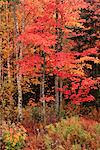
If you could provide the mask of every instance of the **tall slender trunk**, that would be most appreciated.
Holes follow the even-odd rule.
[[[61,113],[63,108],[62,104],[63,98],[61,90],[60,92],[60,113]],[[63,82],[61,78],[60,79],[60,87],[62,90],[63,84]]]
[[[10,65],[10,56],[8,56],[7,61],[7,66],[8,70],[7,68],[8,72],[8,82],[10,86],[12,83],[11,78]],[[13,99],[12,92],[12,88],[8,89],[10,90],[9,97],[9,101],[10,99],[11,104],[13,104]]]
[[[0,38],[0,131],[1,129],[0,138],[0,148],[2,144],[2,122],[3,118],[2,111],[3,107],[2,109],[2,102],[3,98],[2,97],[2,91],[3,93],[2,89],[3,91],[2,86],[2,59],[1,55],[2,51],[2,38]]]
[[[10,66],[10,56],[8,56],[7,61],[8,74],[8,81],[10,85],[11,83],[11,79]]]
[[[10,72],[10,51],[8,51],[8,57],[7,58],[8,83],[9,83],[9,85],[11,85],[11,72]],[[6,22],[8,24],[10,23],[10,20],[9,20],[10,18],[9,18],[9,12],[8,11],[11,11],[9,10],[8,5],[6,5]],[[10,34],[9,35],[10,31],[9,31],[9,27],[7,26],[8,40],[7,40],[7,43],[8,43],[8,50],[10,50]],[[12,98],[12,89],[9,89],[10,90],[10,93],[9,93],[9,99],[12,104],[12,99],[14,99]],[[8,11],[7,10],[8,10]]]
[[[45,97],[45,72],[46,62],[45,57],[46,57],[44,52],[43,51],[43,56],[44,60],[43,69],[42,78],[41,91],[42,101],[43,99],[42,103],[43,101],[43,114],[44,120],[44,124],[46,124],[46,110],[45,106],[46,108]]]
[[[2,95],[3,91],[2,86],[3,81],[2,80],[2,34],[0,37],[0,147],[2,150],[2,127],[3,113],[2,115],[3,110],[2,103],[3,99]],[[0,28],[2,32],[2,25],[1,27],[2,21],[2,14],[0,14]]]
[[[17,80],[18,94],[18,121],[22,121],[22,117],[23,119],[22,114],[22,94],[21,79],[21,74],[19,72],[19,64],[16,65],[17,74],[16,77],[17,75]],[[18,26],[18,22],[16,14],[16,4],[14,4],[13,7],[13,13],[14,21],[15,31],[16,39],[19,35]],[[22,56],[22,48],[21,50],[20,45],[18,42],[16,45],[16,60],[17,62],[20,57],[21,60]],[[19,54],[19,57],[18,56]]]
[[[57,89],[58,89],[59,85],[59,78],[56,74],[55,81],[55,94],[56,108],[56,113],[57,117],[59,113],[59,93]],[[58,45],[59,38],[58,40],[59,36],[59,33],[57,23],[58,25],[58,8],[56,8],[56,37],[57,35],[56,40],[55,48],[56,52],[58,52],[58,48],[59,44]],[[56,7],[59,3],[59,0],[56,0]]]
[[[63,41],[63,36],[62,29],[63,21],[63,17],[61,16],[62,23],[60,28],[59,29],[59,43],[60,51],[63,51],[62,45]],[[60,113],[62,112],[63,106],[62,108],[62,103],[63,99],[62,92],[60,90]],[[60,87],[62,90],[63,86],[63,81],[60,77],[60,79],[59,83],[60,81],[59,85],[60,83]],[[64,0],[60,1],[63,2],[63,1]]]
[[[57,76],[56,75],[55,82],[55,92],[56,106],[56,112],[59,117],[60,111],[62,107],[61,104],[62,106],[62,92],[60,92],[57,90],[56,90],[60,85],[61,89],[63,85],[63,81]],[[56,27],[56,34],[57,38],[56,39],[56,43],[55,48],[56,52],[58,52],[62,51],[62,43],[63,39],[62,34],[63,36],[62,31],[62,24],[63,26],[62,22],[59,27],[57,26]],[[59,14],[58,8],[56,8],[56,24],[58,25],[59,23],[59,15],[61,15],[61,19],[63,20],[62,16],[63,15]],[[56,0],[56,6],[59,5],[60,1],[61,2],[63,3],[63,0]]]
[[[2,38],[0,38],[0,90],[1,92],[2,82]]]
[[[59,86],[59,77],[57,75],[55,78],[55,95],[56,107],[56,113],[57,117],[59,113],[59,91],[57,90]]]

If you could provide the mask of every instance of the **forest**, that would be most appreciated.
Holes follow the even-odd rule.
[[[0,146],[1,150],[100,150],[100,40],[100,0],[0,0]]]

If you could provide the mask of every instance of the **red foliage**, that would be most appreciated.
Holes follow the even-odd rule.
[[[92,79],[91,78],[87,78],[84,73],[81,72],[82,68],[80,63],[79,67],[78,64],[80,60],[75,58],[78,56],[82,56],[81,57],[97,53],[97,48],[92,48],[87,50],[82,53],[74,52],[70,52],[70,48],[68,47],[64,51],[65,46],[66,44],[65,43],[62,49],[64,50],[58,53],[54,48],[57,43],[57,37],[56,30],[57,28],[61,28],[64,33],[63,40],[66,40],[66,37],[71,33],[70,29],[65,28],[65,26],[82,26],[79,22],[79,10],[81,7],[85,8],[87,7],[85,2],[76,0],[73,1],[73,0],[56,3],[55,0],[52,0],[44,4],[44,8],[42,14],[34,19],[32,24],[31,25],[26,27],[25,32],[21,35],[19,36],[18,41],[22,41],[26,46],[30,44],[34,46],[39,47],[39,51],[36,50],[34,55],[28,55],[23,58],[24,59],[19,61],[20,67],[20,72],[23,74],[28,74],[26,73],[32,74],[32,72],[34,76],[38,76],[40,74],[43,61],[41,55],[40,55],[43,50],[46,54],[46,73],[52,73],[53,75],[57,75],[61,78],[63,79],[67,79],[71,81],[71,85],[70,85],[67,90],[64,86],[64,89],[57,89],[64,93],[66,98],[68,98],[72,100],[74,104],[75,103],[79,104],[80,102],[94,100],[94,97],[91,95],[89,95],[90,89],[93,88],[96,82]],[[58,19],[56,20],[55,12],[58,11]],[[69,45],[73,44],[70,40]],[[48,102],[49,98],[44,99]],[[80,20],[81,23],[85,20]],[[30,11],[31,10],[31,6],[30,5],[28,8],[30,7]],[[33,9],[32,9],[33,12],[35,10]]]
[[[28,55],[23,58],[25,59],[20,60],[17,62],[20,66],[20,70],[18,71],[22,74],[26,74],[24,75],[28,74],[32,74],[33,75],[34,73],[34,76],[37,76],[39,73],[41,69],[41,64],[43,63],[42,59],[39,55],[35,54],[36,55]]]

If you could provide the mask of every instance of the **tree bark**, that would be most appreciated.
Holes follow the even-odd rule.
[[[2,38],[0,38],[0,90],[1,92],[2,82]]]
[[[3,115],[2,111],[3,113],[2,100],[3,102],[2,92],[3,94],[2,82],[3,84],[2,75],[2,34],[0,37],[0,147],[2,150],[2,125]],[[2,22],[2,13],[0,16],[0,28],[2,32],[2,24],[1,26]]]
[[[46,124],[46,110],[45,106],[46,108],[45,95],[45,72],[46,62],[45,57],[46,57],[44,52],[43,51],[43,56],[44,60],[43,69],[42,80],[41,89],[41,93],[43,105],[43,114],[44,120],[44,124]]]
[[[22,92],[21,81],[21,77],[22,77],[20,73],[19,72],[19,64],[16,65],[17,75],[16,76],[17,80],[18,94],[18,121],[21,122],[23,117],[22,114]],[[16,4],[14,4],[13,7],[13,12],[14,24],[16,39],[19,35],[18,24],[18,22],[16,14]],[[20,47],[20,43],[17,43],[16,46],[16,60],[17,62],[20,57],[21,60],[22,56],[22,49]],[[19,54],[19,57],[18,56]]]
[[[63,84],[61,79],[57,76],[55,78],[55,93],[56,107],[56,113],[59,117],[60,111],[62,109],[59,109],[63,106],[59,106],[63,104],[61,104],[62,102],[62,92],[60,92],[57,90],[59,87],[59,85],[62,89],[62,84]],[[57,7],[56,9],[56,25],[57,23],[56,28],[56,34],[57,38],[56,39],[56,43],[55,48],[56,52],[58,52],[62,51],[62,39],[63,41],[62,34],[63,36],[62,31],[62,23],[59,28],[58,26],[57,26],[59,22],[58,23],[59,19],[59,12]],[[63,0],[56,0],[56,6],[61,2],[59,1],[63,2]],[[62,15],[61,18],[63,21]]]
[[[8,81],[10,85],[11,83],[11,79],[10,66],[10,56],[8,56],[7,61],[8,74]]]
[[[60,113],[61,113],[63,108],[62,104],[63,98],[61,90],[60,93]],[[63,86],[63,82],[61,78],[60,79],[60,88],[64,87]]]
[[[57,117],[59,113],[59,93],[57,89],[58,89],[59,85],[59,78],[56,74],[55,81],[55,95],[56,109],[56,113]],[[57,35],[55,47],[56,53],[58,52],[59,48],[59,43],[58,45],[59,37],[59,32],[57,24],[58,24],[58,9],[56,8],[56,37]],[[59,0],[56,0],[56,6],[59,4]]]
[[[59,77],[57,75],[55,78],[55,95],[56,107],[56,113],[57,117],[59,113],[59,91],[57,90],[59,86]]]

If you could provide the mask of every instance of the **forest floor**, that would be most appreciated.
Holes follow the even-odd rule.
[[[22,149],[25,150],[49,150],[49,147],[48,149],[44,148],[44,143],[43,138],[46,133],[44,127],[42,125],[38,124],[32,126],[32,122],[30,122],[26,121],[28,122],[23,124],[26,129],[28,134],[27,138],[26,142],[27,140],[26,146]],[[80,114],[79,120],[81,120],[83,125],[86,124],[87,128],[89,127],[87,126],[92,126],[90,125],[95,126],[97,124],[99,124],[100,126],[100,112],[97,112],[97,111],[95,108],[90,114],[86,115],[82,115],[82,117]],[[54,150],[64,150],[62,147],[62,149],[58,148],[59,149],[54,148]],[[90,148],[89,150],[99,150],[99,147],[98,149],[96,148],[97,149],[93,148],[94,149]],[[79,150],[81,149],[77,149],[77,148],[74,150]],[[83,148],[83,149],[80,150],[87,150]],[[68,150],[67,149],[66,147],[65,150]],[[60,122],[59,120],[58,124]],[[70,148],[68,149],[69,150],[70,150]],[[100,140],[99,138],[98,140]],[[52,150],[51,148],[50,150]]]
[[[38,118],[33,118],[35,117],[31,115],[35,113],[31,111],[30,107],[26,107],[24,110],[23,117],[23,121],[22,123],[14,122],[14,120],[13,119],[13,123],[9,122],[5,119],[2,126],[3,132],[1,129],[0,134],[4,133],[3,134],[3,138],[1,141],[1,150],[52,150],[100,150],[100,110],[99,110],[94,107],[87,108],[77,107],[73,112],[71,106],[66,106],[69,108],[64,108],[64,110],[65,114],[57,120],[57,117],[53,114],[47,108],[47,117],[46,124],[38,117]],[[23,139],[23,143],[21,139],[21,137]],[[35,116],[36,117],[37,117],[37,112]],[[15,115],[14,118],[16,118]],[[49,114],[51,113],[52,115]]]

